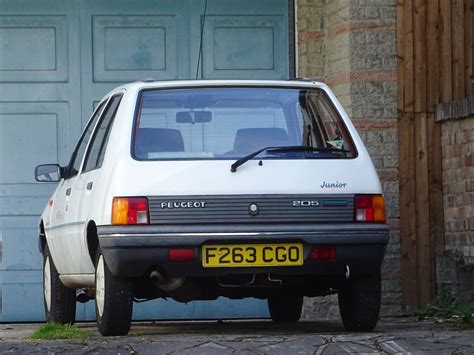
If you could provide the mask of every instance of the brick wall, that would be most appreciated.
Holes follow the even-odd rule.
[[[396,0],[297,0],[298,61],[298,75],[326,82],[333,90],[353,121],[368,149],[377,170],[383,186],[390,229],[390,243],[387,249],[383,271],[383,299],[382,314],[389,315],[401,314],[400,265],[399,200],[398,151],[396,94]],[[323,304],[328,300],[314,300],[305,304],[306,317],[318,316],[322,312],[337,316],[337,307],[331,304]]]
[[[444,205],[445,227],[445,247],[447,251],[455,252],[464,259],[464,263],[470,264],[474,264],[474,163],[472,155],[474,151],[474,117],[469,118],[444,121],[442,124],[442,154]]]
[[[446,292],[450,292],[461,298],[472,299],[474,290],[474,165],[472,155],[474,151],[474,116],[464,118],[440,120],[442,136],[441,140],[442,150],[443,196],[444,211],[445,241],[444,253],[436,255],[436,278],[438,294]]]

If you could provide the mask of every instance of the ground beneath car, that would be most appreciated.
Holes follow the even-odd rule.
[[[45,341],[31,340],[30,336],[42,324],[0,324],[0,352],[27,353],[118,353],[141,354],[326,354],[357,353],[419,353],[442,354],[474,354],[474,330],[460,330],[451,328],[444,324],[437,324],[433,322],[420,322],[410,318],[387,318],[380,321],[373,333],[345,333],[339,320],[311,321],[304,321],[294,324],[275,324],[269,321],[229,321],[150,322],[134,323],[129,336],[102,338],[92,323],[80,323],[78,327],[91,331],[92,337],[86,340],[63,340]]]

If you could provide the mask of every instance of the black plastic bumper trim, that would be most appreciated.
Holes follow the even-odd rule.
[[[341,226],[319,225],[274,225],[250,229],[246,226],[195,226],[191,228],[180,226],[163,228],[162,226],[108,226],[98,227],[99,242],[108,266],[113,274],[131,277],[144,276],[152,268],[159,267],[170,276],[210,276],[230,273],[277,272],[287,274],[295,274],[342,275],[347,264],[354,273],[371,272],[381,265],[388,240],[388,228],[384,225],[367,225],[363,226],[352,224]],[[255,268],[237,268],[230,270],[226,268],[202,268],[200,257],[202,244],[253,243],[264,243],[266,242],[302,242],[305,248],[304,265],[299,267]],[[312,245],[331,245],[337,247],[337,261],[315,262],[311,260],[310,250]],[[167,250],[172,247],[181,247],[194,248],[197,256],[193,262],[173,263],[167,261]]]

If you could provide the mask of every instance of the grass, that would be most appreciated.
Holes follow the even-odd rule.
[[[439,322],[445,322],[454,326],[465,329],[474,329],[474,298],[467,300],[462,300],[457,298],[448,292],[443,292],[441,295],[436,297],[433,302],[414,312],[420,319],[432,318]]]
[[[73,325],[67,324],[46,323],[46,324],[40,327],[37,331],[32,334],[31,338],[34,339],[50,340],[59,339],[75,339],[84,340],[90,337],[91,335],[87,330],[81,329]]]

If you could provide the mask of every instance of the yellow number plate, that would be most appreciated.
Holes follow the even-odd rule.
[[[283,266],[296,266],[303,265],[303,245],[300,243],[288,243],[286,244],[250,244],[228,245],[206,245],[202,246],[202,263],[203,267],[260,267]]]

